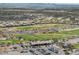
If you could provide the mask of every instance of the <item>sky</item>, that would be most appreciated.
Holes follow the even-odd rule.
[[[1,0],[0,3],[76,3],[74,4],[79,3],[79,0]]]

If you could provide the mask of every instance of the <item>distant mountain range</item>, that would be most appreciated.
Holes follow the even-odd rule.
[[[0,8],[20,8],[33,9],[79,9],[79,4],[65,4],[59,3],[61,4],[53,3],[0,3]]]

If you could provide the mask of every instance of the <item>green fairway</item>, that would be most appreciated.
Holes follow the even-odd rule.
[[[34,35],[28,34],[15,34],[15,37],[18,39],[12,39],[4,40],[0,40],[0,43],[4,42],[6,43],[10,42],[8,43],[17,43],[21,41],[17,38],[20,37],[22,37],[24,42],[25,40],[26,42],[29,41],[35,41],[40,40],[38,41],[45,40],[62,40],[66,38],[66,39],[73,36],[79,36],[79,29],[75,29],[77,30],[64,31],[57,32],[53,33],[44,33],[46,34],[41,33],[33,34]],[[24,27],[24,28],[31,29],[31,27],[27,26],[29,27]],[[23,29],[23,27],[21,28]]]
[[[39,24],[37,25],[27,26],[25,26],[15,27],[20,30],[28,30],[41,29],[45,29],[55,27],[63,27],[65,25],[61,24]]]
[[[64,31],[59,32],[59,34],[64,34],[75,35],[79,35],[79,29],[76,29],[76,30]]]
[[[79,44],[74,44],[73,47],[79,49]]]
[[[10,43],[11,44],[15,44],[21,42],[18,40],[10,39],[8,40],[0,40],[0,44],[6,44]]]
[[[70,37],[70,35],[60,34],[41,34],[35,35],[23,34],[19,34],[15,36],[18,37],[22,37],[25,41],[29,41],[32,40],[30,41],[35,40],[33,41],[42,40],[55,40],[55,39],[59,40]]]

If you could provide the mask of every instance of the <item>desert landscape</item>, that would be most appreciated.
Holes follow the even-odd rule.
[[[0,4],[1,8],[0,6],[0,55],[79,55],[79,9],[78,7],[79,5],[73,5],[69,4],[71,5],[61,4],[40,4],[42,3],[36,4],[18,4],[14,3],[16,4]]]

